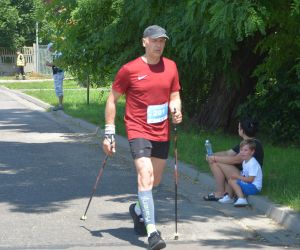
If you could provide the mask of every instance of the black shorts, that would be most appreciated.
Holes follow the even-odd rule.
[[[129,143],[131,152],[133,159],[137,159],[143,157],[155,157],[161,159],[167,159],[168,157],[170,143],[169,141],[163,142],[153,141],[141,138],[137,138],[135,139],[129,140]]]

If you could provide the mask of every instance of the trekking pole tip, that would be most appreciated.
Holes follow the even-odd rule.
[[[174,240],[178,240],[179,238],[179,237],[178,233],[175,233],[174,238]]]
[[[88,218],[86,217],[88,216],[85,215],[81,216],[82,217],[79,219],[84,221]]]

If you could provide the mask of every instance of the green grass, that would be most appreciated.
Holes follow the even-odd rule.
[[[27,80],[40,79],[52,79],[52,76],[50,75],[41,75],[36,73],[30,72],[26,72],[26,78]],[[16,80],[15,75],[9,75],[7,76],[0,76],[0,80]]]
[[[299,157],[300,153],[300,148],[283,148],[275,146],[263,141],[265,152],[265,156],[263,169],[264,175],[263,189],[262,194],[268,197],[274,202],[288,206],[300,212],[300,177],[299,173],[300,165]],[[196,127],[192,127],[186,119],[184,124],[178,126],[178,159],[195,166],[204,172],[209,172],[208,166],[205,160],[205,155],[204,142],[208,137],[212,142],[214,151],[225,150],[240,142],[240,138],[237,136],[226,135],[218,131],[213,133],[201,130]],[[90,89],[90,104],[87,106],[86,95],[86,89],[78,87],[74,81],[64,81],[65,95],[64,93],[65,112],[72,116],[86,120],[103,128],[104,126],[104,113],[105,103],[108,92],[95,89]],[[26,93],[53,105],[57,104],[57,99],[55,95],[52,82],[36,83],[25,83],[20,82],[12,84],[5,84],[7,88],[22,89]],[[118,110],[116,119],[117,133],[125,136],[125,130],[123,121],[124,107],[125,99],[121,99],[118,103]]]
[[[52,89],[54,88],[53,83],[54,85],[53,81],[35,82],[29,82],[15,81],[17,82],[5,83],[7,84],[2,84],[11,89],[31,89],[35,90]],[[64,89],[78,89],[79,87],[75,81],[73,80],[65,80],[64,83]]]

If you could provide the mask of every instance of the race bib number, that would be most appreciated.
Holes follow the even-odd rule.
[[[159,123],[167,119],[168,115],[168,103],[163,103],[165,104],[157,105],[149,105],[147,109],[147,123],[150,124],[155,123]]]

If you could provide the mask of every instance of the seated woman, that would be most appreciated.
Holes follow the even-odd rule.
[[[226,151],[218,152],[215,153],[211,156],[206,156],[209,165],[216,182],[216,191],[207,195],[203,197],[204,200],[209,201],[219,201],[224,203],[231,202],[230,197],[226,195],[230,188],[227,180],[234,174],[239,174],[242,168],[242,164],[243,160],[239,154],[240,150],[240,146],[239,144],[234,147]],[[263,166],[264,151],[261,143],[255,136],[258,130],[258,123],[251,118],[246,117],[240,120],[238,127],[238,133],[240,137],[244,140],[249,139],[254,139],[256,144],[256,149],[253,157],[259,162],[260,166]]]

